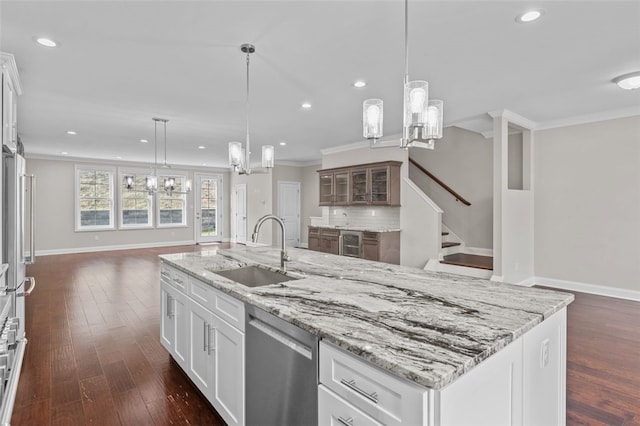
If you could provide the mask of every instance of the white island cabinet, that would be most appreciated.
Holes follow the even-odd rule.
[[[244,304],[229,296],[163,263],[161,269],[161,342],[184,371],[221,416],[228,425],[244,426]]]
[[[562,426],[566,424],[566,311],[573,298],[571,294],[536,288],[527,288],[466,277],[432,273],[416,269],[298,249],[289,249],[288,274],[292,281],[249,288],[213,272],[252,265],[275,271],[280,259],[280,251],[272,247],[221,249],[211,253],[188,253],[163,255],[161,341],[229,425],[245,425],[245,386],[245,304],[256,306],[320,338],[318,357],[318,425],[347,426],[454,426],[465,425]]]

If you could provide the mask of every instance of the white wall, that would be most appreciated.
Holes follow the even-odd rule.
[[[321,164],[303,167],[301,171],[302,175],[302,187],[301,191],[302,195],[301,205],[301,233],[300,240],[304,245],[308,244],[308,226],[311,224],[309,218],[322,216],[322,208],[318,205],[319,201],[319,179],[317,170],[321,169]]]
[[[640,291],[640,116],[554,129],[536,132],[535,163],[535,276],[591,284],[613,288]]]
[[[300,167],[276,165],[272,171],[273,214],[278,214],[278,205],[279,199],[278,182],[296,182],[300,183],[301,194],[300,195],[300,209],[302,209],[302,199],[303,195],[302,190],[302,182],[303,178],[302,173],[302,168]],[[279,246],[280,242],[279,225],[275,222],[273,220],[271,224],[272,228],[272,245]],[[299,231],[302,235],[302,226]]]
[[[246,184],[246,191],[247,229],[246,231],[247,241],[251,241],[251,236],[255,225],[260,217],[273,212],[273,201],[272,170],[265,174],[239,175],[236,173],[230,173],[230,186],[231,190],[230,203],[230,228],[232,241],[236,236],[235,215],[236,210],[235,201],[235,184]],[[257,243],[272,245],[272,226],[262,225]]]
[[[419,187],[443,210],[442,221],[470,247],[491,249],[493,245],[493,225],[492,140],[486,139],[479,134],[455,127],[444,128],[443,139],[436,141],[436,146],[434,150],[411,148],[408,155],[470,202],[472,206],[467,206],[455,200],[453,196],[414,166],[409,166],[409,177]]]
[[[48,160],[27,158],[27,173],[37,175],[36,206],[36,247],[38,252],[70,252],[99,250],[111,247],[169,245],[176,243],[194,243],[193,213],[194,203],[193,192],[187,196],[187,226],[174,228],[126,230],[85,231],[75,232],[75,182],[75,164],[101,164],[97,162],[57,160]],[[109,166],[133,168],[140,167],[148,167],[148,165],[116,164],[109,162]],[[229,237],[228,221],[224,220],[222,230],[224,239]],[[228,204],[228,191],[223,197],[223,210]],[[180,168],[188,173],[188,178],[193,179],[193,171]],[[223,173],[223,181],[228,181],[228,174]]]

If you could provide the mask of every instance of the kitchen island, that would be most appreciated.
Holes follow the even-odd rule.
[[[250,288],[218,275],[213,271],[237,269],[252,264],[277,271],[280,251],[270,247],[222,250],[161,256],[164,265],[185,276],[180,281],[193,279],[200,286],[207,286],[232,300],[253,305],[321,338],[330,351],[341,351],[423,391],[423,406],[418,417],[423,424],[454,424],[465,419],[475,419],[475,425],[509,417],[511,424],[533,424],[533,420],[540,419],[538,409],[551,411],[556,424],[563,424],[566,332],[566,307],[573,299],[572,294],[516,286],[461,276],[429,272],[416,269],[295,249],[290,250],[287,275],[298,279],[282,283]],[[382,423],[392,424],[397,415],[374,413],[370,416]],[[463,402],[467,410],[452,409]],[[324,361],[320,350],[320,375]],[[503,405],[500,401],[504,392],[508,393]],[[505,413],[497,413],[498,408],[505,408]],[[474,417],[464,417],[465,410]],[[239,331],[244,331],[237,318]]]

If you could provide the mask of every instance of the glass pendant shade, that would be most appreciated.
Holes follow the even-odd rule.
[[[164,180],[164,189],[167,191],[173,191],[175,188],[175,178],[171,177]]]
[[[383,135],[383,101],[380,99],[368,99],[363,102],[363,137],[367,139],[380,139]]]
[[[263,145],[262,148],[262,167],[265,168],[273,168],[274,166],[274,146],[268,145]]]
[[[239,167],[242,162],[242,144],[239,142],[229,142],[228,146],[229,154],[229,165],[232,167]]]
[[[417,80],[415,81],[406,82],[404,89],[404,127],[420,127],[425,125],[427,121],[428,95],[428,81]]]
[[[134,184],[134,177],[132,176],[125,176],[124,180],[125,186],[126,189],[130,190],[133,188]]]
[[[147,176],[146,181],[146,187],[149,192],[152,192],[156,190],[157,188],[157,177],[155,176]]]
[[[192,181],[189,179],[188,178],[185,182],[185,192],[190,192],[192,188]]]
[[[443,100],[430,100],[428,103],[427,114],[426,137],[428,139],[438,139],[442,138],[443,134]]]

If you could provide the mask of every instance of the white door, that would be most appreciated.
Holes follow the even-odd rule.
[[[173,308],[172,313],[174,324],[175,335],[173,348],[174,348],[173,354],[175,359],[185,371],[188,367],[189,336],[188,331],[189,325],[188,300],[186,296],[180,292],[176,291],[173,295]]]
[[[210,400],[213,395],[213,384],[212,380],[213,364],[214,358],[212,354],[212,349],[209,345],[211,337],[211,329],[213,321],[213,314],[194,302],[189,302],[189,353],[188,374],[191,379],[205,396]]]
[[[286,236],[286,245],[290,247],[295,247],[299,246],[300,225],[300,182],[290,182],[278,181],[278,216],[283,219],[285,224]],[[278,227],[278,242],[281,238],[280,231]]]
[[[196,174],[195,179],[196,183],[195,188],[195,221],[196,243],[206,243],[210,242],[221,241],[222,237],[222,177],[221,175],[210,175]]]
[[[235,240],[239,243],[246,243],[247,224],[246,193],[246,184],[235,184],[236,204],[236,236]]]
[[[244,371],[244,335],[221,319],[215,318],[215,329],[212,342],[215,346],[214,383],[214,396],[213,405],[229,426],[236,425],[244,425],[244,386],[245,382]]]
[[[161,283],[161,317],[160,332],[162,345],[171,353],[173,353],[175,336],[175,324],[171,315],[173,307],[173,300],[172,295],[173,291],[169,284]]]

